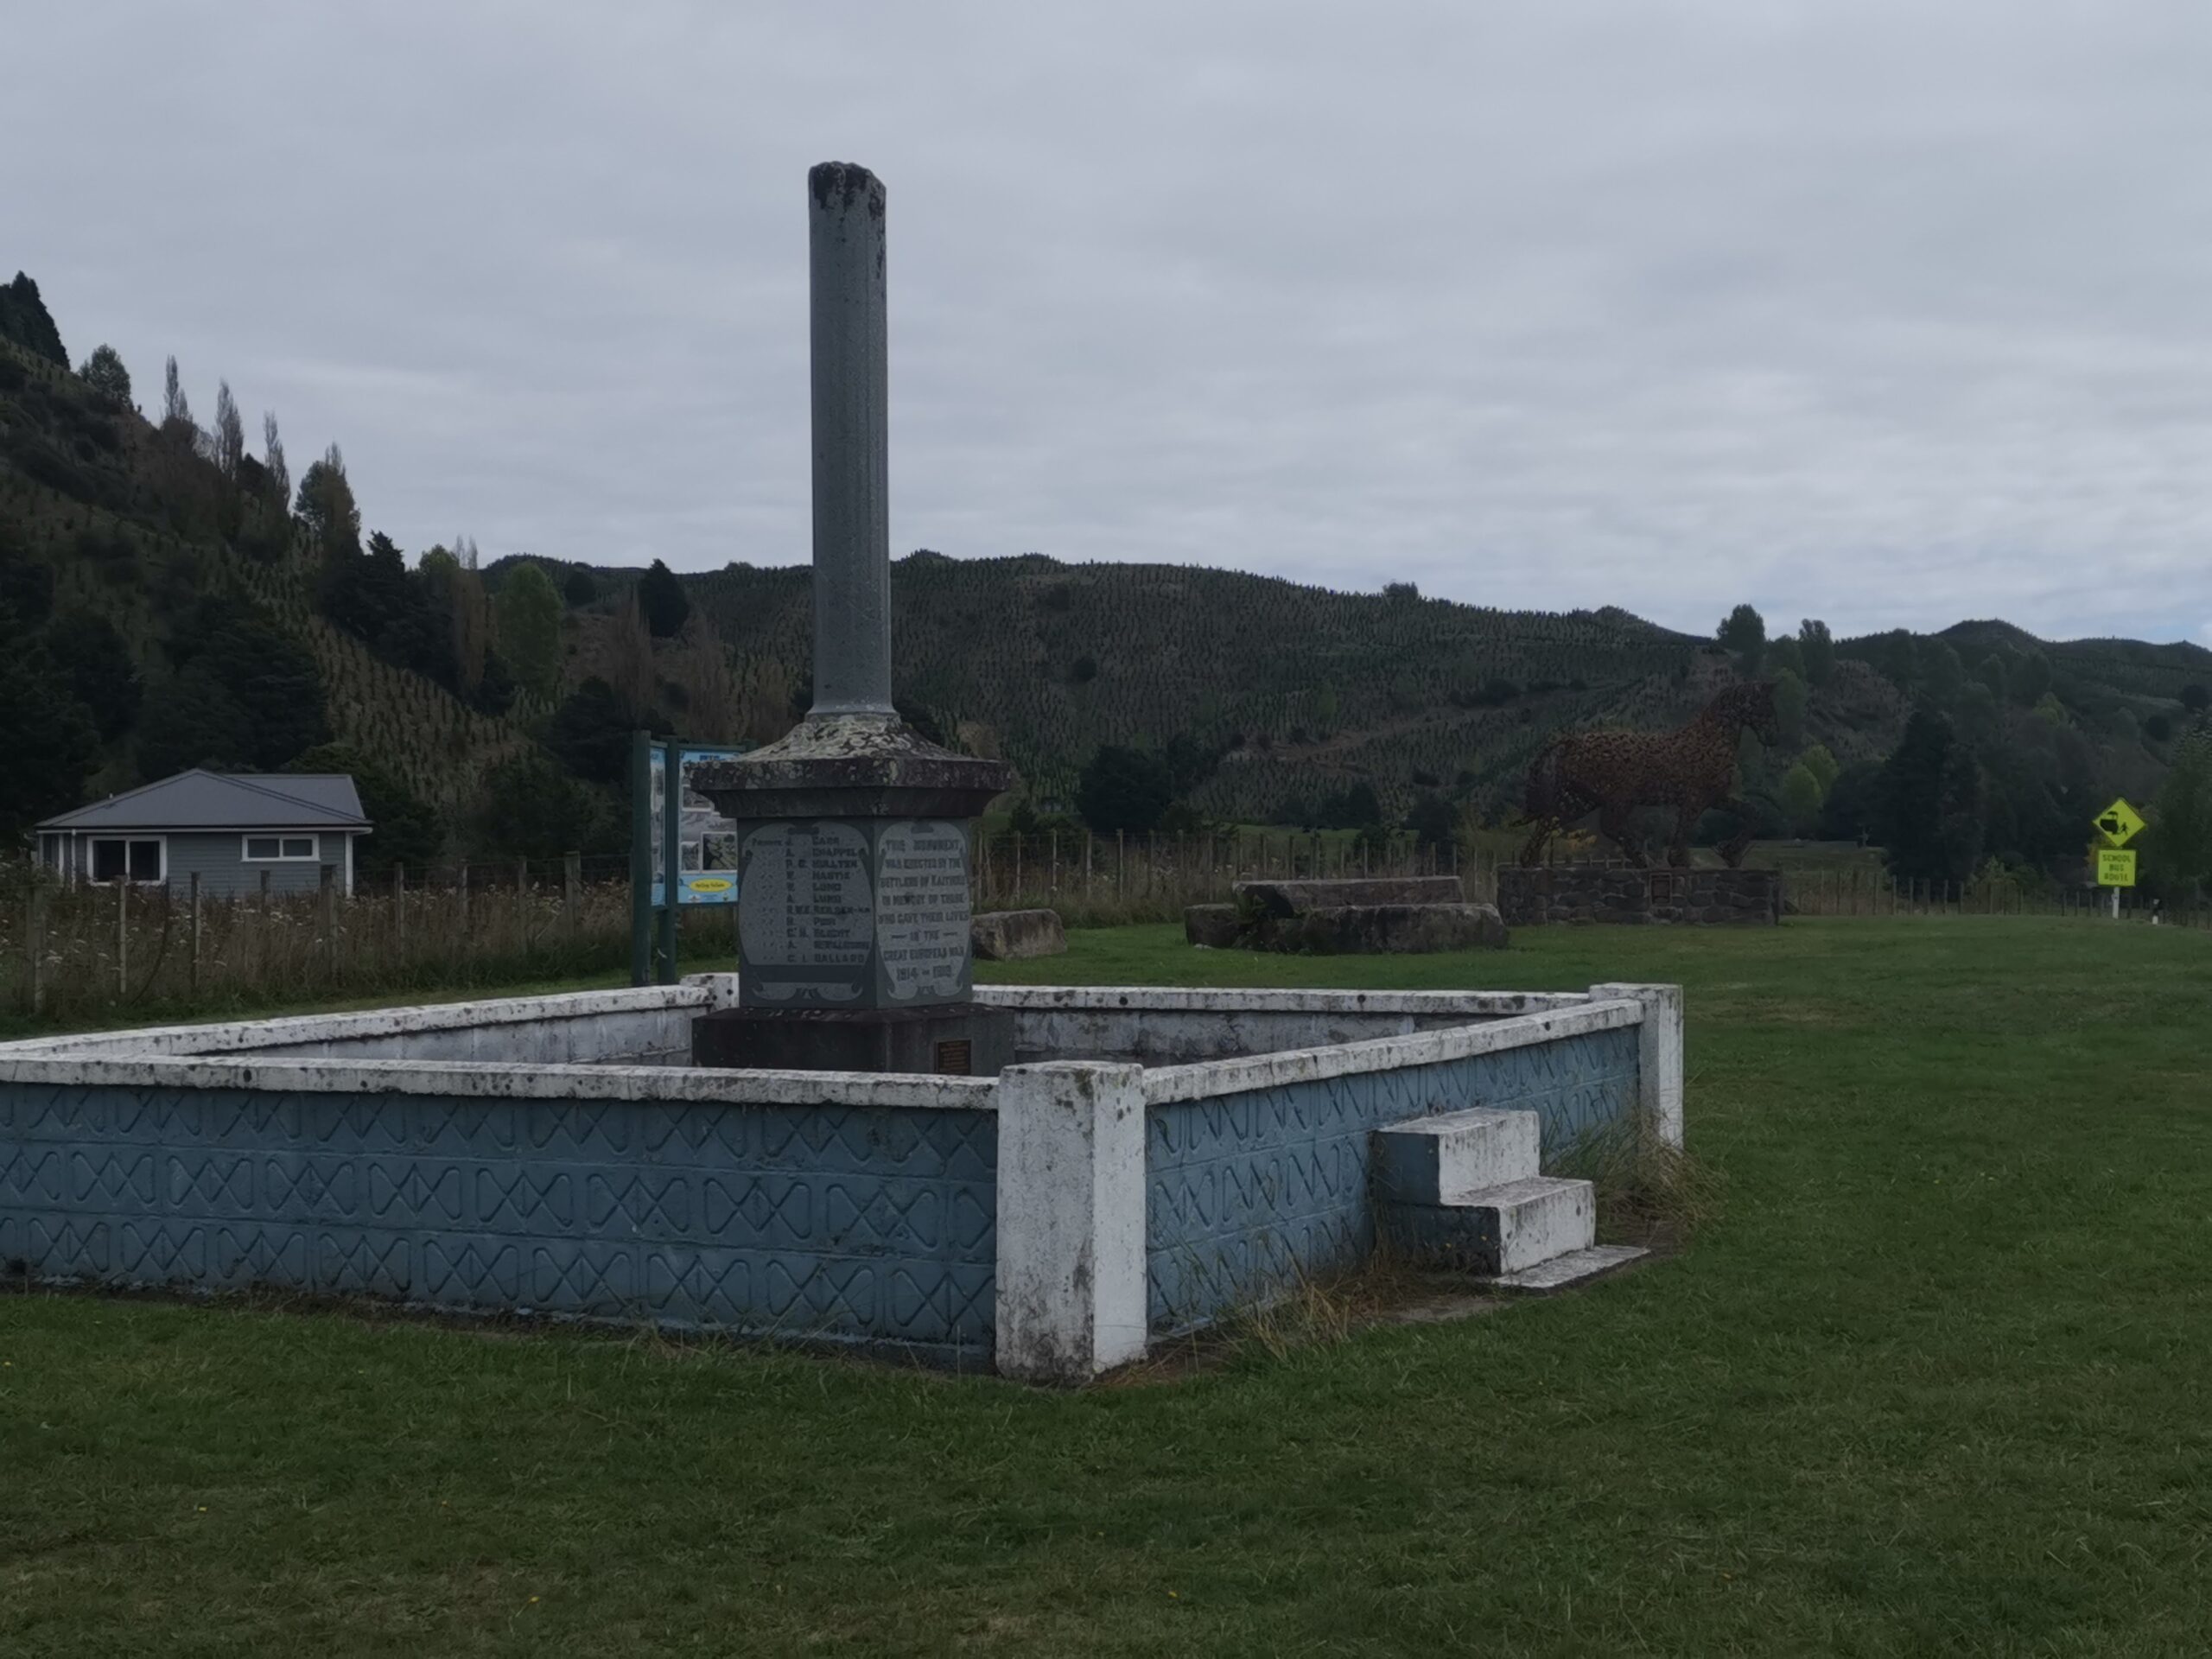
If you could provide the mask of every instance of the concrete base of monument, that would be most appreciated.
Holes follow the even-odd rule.
[[[936,1074],[940,1076],[995,1077],[1015,1058],[1015,1020],[1011,1011],[959,1003],[885,1010],[797,1010],[727,1008],[700,1015],[691,1024],[691,1065],[716,1068]]]

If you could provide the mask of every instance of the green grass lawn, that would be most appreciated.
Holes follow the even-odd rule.
[[[1504,954],[1411,959],[1291,959],[1187,951],[1168,928],[1077,935],[1070,957],[1001,976],[1033,980],[1565,988],[1606,979],[1681,980],[1690,990],[1690,1143],[1726,1177],[1726,1211],[1681,1256],[1566,1296],[1449,1325],[1389,1326],[1274,1358],[1255,1348],[1186,1380],[1066,1393],[787,1356],[565,1333],[491,1333],[334,1313],[41,1295],[0,1297],[0,1654],[624,1653],[2192,1653],[2212,1648],[2212,937],[2042,918],[1796,922],[1780,931],[1529,930]]]

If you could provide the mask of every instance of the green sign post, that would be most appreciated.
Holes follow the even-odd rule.
[[[736,871],[715,865],[716,842],[727,840],[727,826],[710,805],[687,790],[688,772],[696,762],[731,760],[746,751],[741,747],[707,744],[638,732],[633,737],[632,763],[632,983],[638,986],[677,982],[677,906],[735,903],[738,891]]]

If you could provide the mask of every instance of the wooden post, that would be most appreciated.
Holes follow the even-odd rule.
[[[514,910],[518,932],[518,944],[526,954],[530,949],[530,935],[528,906],[529,893],[528,860],[518,860],[516,869],[516,896]]]
[[[574,850],[563,855],[563,906],[566,932],[572,945],[581,935],[581,920],[582,854]]]
[[[196,1001],[200,990],[201,954],[201,876],[199,871],[190,873],[188,887],[190,970],[189,987],[192,997]]]
[[[1059,887],[1058,831],[1056,827],[1048,832],[1049,864],[1047,893],[1056,899]]]
[[[1115,879],[1115,894],[1117,903],[1124,899],[1126,889],[1126,830],[1116,829],[1116,863]]]
[[[1018,830],[1013,832],[1014,864],[1013,872],[1013,902],[1016,906],[1020,906],[1024,879],[1023,836]]]
[[[405,965],[406,941],[406,893],[404,865],[396,863],[393,871],[393,895],[395,954],[398,960],[397,965],[404,969]]]
[[[335,872],[333,866],[324,865],[320,871],[319,904],[319,925],[323,941],[326,970],[334,975],[340,961],[340,952],[337,925]]]
[[[42,1008],[42,965],[47,897],[45,885],[34,872],[27,895],[25,931],[28,955],[27,980],[29,1012],[35,1016]]]
[[[117,911],[117,994],[118,1001],[127,995],[127,961],[128,893],[130,883],[126,873],[118,874],[116,882],[118,901]]]

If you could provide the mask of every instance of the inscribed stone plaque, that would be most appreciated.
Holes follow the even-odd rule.
[[[868,839],[860,827],[848,823],[816,821],[772,823],[745,833],[741,844],[740,931],[741,1005],[867,1007],[874,982],[874,935]]]
[[[880,964],[879,987],[883,1006],[936,1003],[964,999],[969,994],[971,972],[970,904],[965,827],[951,821],[893,821],[886,822],[878,830],[875,865],[876,932]]]

